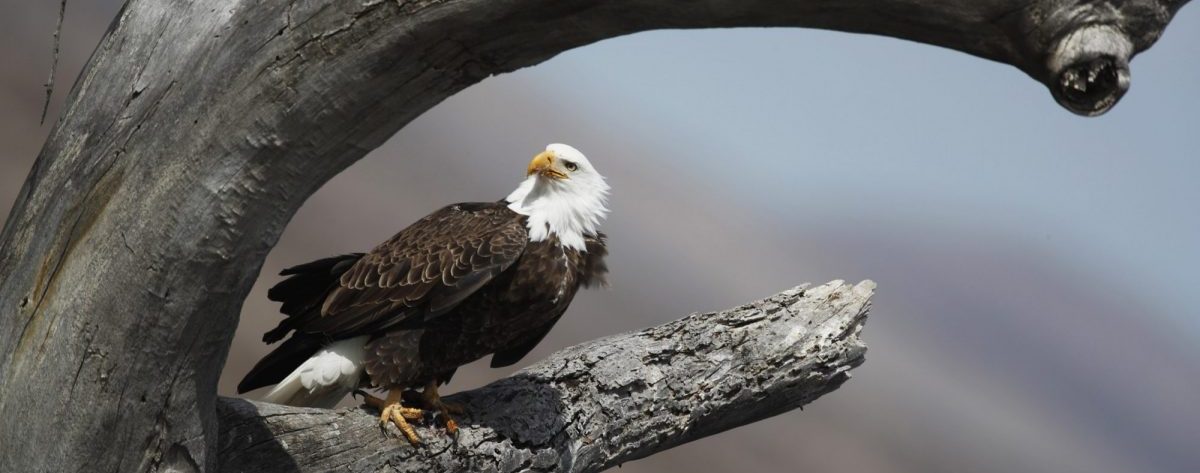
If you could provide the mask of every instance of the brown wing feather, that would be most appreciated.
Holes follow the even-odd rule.
[[[499,202],[447,206],[417,221],[361,258],[342,275],[338,286],[328,294],[321,309],[321,316],[308,320],[299,330],[339,338],[375,331],[401,323],[427,320],[450,310],[516,261],[527,245],[528,235],[523,218]]]
[[[607,279],[608,269],[605,259],[608,253],[606,244],[607,236],[598,231],[596,235],[585,235],[586,252],[573,258],[579,263],[576,269],[580,283],[587,287],[608,287]],[[491,359],[490,366],[496,368],[509,366],[518,362],[541,342],[563,314],[560,313],[547,322],[524,341],[504,348],[494,353]]]
[[[608,255],[607,244],[607,237],[602,231],[593,236],[589,235],[585,236],[586,253],[584,255],[584,261],[581,267],[581,282],[586,287],[608,287],[607,275],[609,271],[604,258]]]

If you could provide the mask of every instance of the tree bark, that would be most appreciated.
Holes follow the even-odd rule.
[[[1185,0],[1130,0],[1118,3],[1071,0],[715,0],[700,2],[636,0],[128,0],[78,80],[5,225],[0,253],[0,465],[4,471],[211,471],[217,463],[216,385],[241,305],[267,253],[294,212],[316,188],[439,101],[485,77],[541,62],[565,50],[606,38],[650,29],[755,26],[801,26],[888,35],[952,48],[1016,66],[1049,86],[1059,102],[1084,115],[1106,111],[1128,84],[1128,57],[1150,46]]]
[[[468,407],[458,439],[448,438],[440,428],[420,429],[426,445],[414,449],[402,438],[381,436],[376,412],[362,409],[329,410],[296,408],[224,398],[217,401],[220,432],[219,471],[256,473],[336,471],[515,472],[519,471],[595,472],[706,436],[800,407],[839,387],[849,376],[849,370],[861,364],[866,348],[859,339],[875,284],[867,280],[854,286],[837,281],[813,288],[800,287],[757,302],[721,312],[697,314],[658,327],[602,339],[569,348],[494,384],[450,398]]]

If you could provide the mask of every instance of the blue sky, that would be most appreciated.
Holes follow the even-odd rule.
[[[1087,120],[1060,109],[1044,87],[1014,68],[940,48],[872,36],[798,29],[757,29],[652,32],[614,39],[564,54],[524,74],[597,121],[639,122],[645,139],[658,141],[687,170],[728,187],[729,196],[787,224],[787,215],[803,206],[813,220],[866,219],[886,228],[905,227],[914,232],[950,227],[955,231],[1029,241],[1053,255],[1107,277],[1115,285],[1139,288],[1194,340],[1200,340],[1200,292],[1193,287],[1200,262],[1200,150],[1197,114],[1200,103],[1200,10],[1184,8],[1160,42],[1133,62],[1134,85],[1121,104],[1105,116]]]

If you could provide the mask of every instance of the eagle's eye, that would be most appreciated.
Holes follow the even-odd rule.
[[[564,166],[568,171],[573,172],[577,170],[579,166],[575,163],[570,161],[566,161],[564,160],[563,162]]]

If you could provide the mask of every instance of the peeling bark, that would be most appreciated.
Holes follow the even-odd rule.
[[[382,436],[376,412],[358,408],[337,410],[297,408],[225,398],[218,400],[220,471],[253,473],[341,471],[508,472],[596,472],[713,434],[800,407],[839,387],[850,376],[848,371],[862,363],[866,348],[859,339],[875,285],[870,280],[854,285],[837,281],[811,288],[799,287],[753,303],[716,313],[695,314],[661,326],[589,342],[562,351],[501,381],[449,398],[469,409],[456,442],[436,427],[419,430],[427,444],[416,449],[399,436]]]
[[[952,48],[1016,66],[1052,89],[1059,101],[1080,114],[1106,111],[1128,84],[1128,57],[1152,45],[1185,0],[1129,0],[1115,3],[1074,0],[714,0],[699,2],[627,0],[129,0],[71,92],[63,113],[34,166],[4,227],[0,255],[0,471],[211,471],[217,463],[216,386],[242,303],[270,247],[306,196],[433,105],[485,77],[539,63],[562,51],[603,39],[650,29],[758,26],[823,28],[886,35]]]

